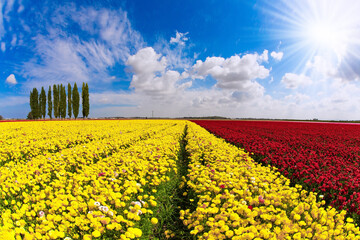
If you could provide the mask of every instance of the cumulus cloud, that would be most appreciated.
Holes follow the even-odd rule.
[[[331,77],[335,77],[337,74],[337,67],[335,66],[333,66],[333,64],[323,57],[321,56],[314,56],[312,60],[309,60],[306,64],[306,68],[312,70],[316,71],[316,72],[321,74],[326,78]]]
[[[17,81],[14,74],[10,74],[6,79],[6,81],[4,82],[15,85],[16,83],[17,85]]]
[[[262,54],[258,56],[258,60],[260,63],[263,62],[268,62],[268,50],[265,49]]]
[[[263,96],[265,91],[265,89],[263,86],[256,82],[248,82],[243,88],[241,91],[234,91],[231,96],[232,96],[232,100],[234,100],[240,102],[248,101],[254,99],[256,99]]]
[[[4,52],[5,52],[6,48],[6,43],[5,42],[1,42],[1,51]]]
[[[292,102],[296,102],[294,103],[299,104],[305,101],[310,99],[310,97],[308,95],[300,93],[295,93],[297,94],[292,94],[285,96],[284,100],[287,101]]]
[[[299,87],[308,85],[312,84],[312,80],[308,77],[304,75],[303,74],[299,75],[292,73],[287,73],[282,77],[281,82],[281,83],[285,85],[286,88],[291,89],[295,89]]]
[[[188,32],[184,33],[179,33],[181,32],[176,31],[176,37],[171,37],[170,42],[170,43],[177,44],[183,46],[185,46],[185,42],[188,41],[189,38],[185,36],[189,33]]]
[[[283,56],[283,52],[278,52],[272,51],[271,53],[271,57],[278,61],[282,61],[281,60]]]
[[[152,47],[147,47],[140,50],[134,55],[130,56],[127,61],[126,64],[131,67],[134,74],[131,82],[130,87],[135,89],[136,92],[142,92],[148,95],[155,97],[160,97],[164,95],[169,94],[176,92],[178,88],[183,89],[189,86],[189,82],[183,83],[181,86],[176,83],[181,79],[181,75],[179,72],[172,70],[167,70],[167,61],[166,57],[156,53]]]
[[[269,76],[269,71],[271,71],[258,63],[262,61],[266,60],[267,52],[263,51],[265,52],[261,55],[256,54],[247,54],[241,57],[238,55],[230,56],[232,57],[226,59],[221,57],[209,57],[204,61],[198,60],[192,69],[193,78],[204,78],[210,74],[217,81],[216,87],[223,89],[244,90],[249,89],[249,86],[256,84],[255,79],[263,79]]]

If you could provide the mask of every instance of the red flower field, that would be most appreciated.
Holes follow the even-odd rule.
[[[251,121],[215,121],[197,120],[192,122],[194,122],[216,135],[243,148],[247,151],[253,153],[253,158],[265,164],[270,164],[278,168],[281,173],[290,178],[293,183],[301,183],[306,186],[309,190],[320,192],[328,203],[341,209],[345,209],[354,214],[360,214],[360,135],[360,124],[355,124],[300,122]]]

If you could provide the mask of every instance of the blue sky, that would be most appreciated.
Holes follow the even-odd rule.
[[[237,117],[319,119],[360,119],[360,56],[359,1],[318,0],[284,1],[249,0],[205,1],[148,1],[144,0],[114,1],[46,1],[0,0],[0,115],[6,118],[25,118],[30,110],[29,103],[29,91],[35,87],[48,89],[48,85],[88,82],[90,90],[90,117],[115,116],[131,117],[135,116],[150,117],[154,111],[154,116],[161,117],[205,116],[218,115],[229,117]]]

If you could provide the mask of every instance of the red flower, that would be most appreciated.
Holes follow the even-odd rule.
[[[268,165],[276,166],[279,172],[286,176],[295,183],[301,183],[305,182],[305,185],[311,184],[313,191],[320,191],[322,195],[328,196],[331,200],[333,206],[341,207],[351,212],[358,212],[360,208],[360,169],[358,166],[360,155],[360,148],[358,144],[358,137],[360,134],[360,125],[347,123],[317,123],[276,121],[216,121],[194,120],[195,123],[205,128],[213,134],[223,138],[232,143],[243,148],[258,161]],[[357,197],[349,197],[354,193],[359,194]],[[263,203],[264,199],[259,199],[259,203]],[[351,202],[354,206],[346,203]],[[345,196],[343,200],[340,196]]]
[[[250,205],[247,207],[251,210],[253,210],[253,207]]]
[[[106,173],[104,172],[102,172],[98,174],[98,177],[104,176]]]
[[[222,184],[221,183],[220,188],[224,189],[222,188],[225,188],[225,186],[226,185]]]

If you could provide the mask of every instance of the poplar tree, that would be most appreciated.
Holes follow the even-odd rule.
[[[57,92],[58,106],[58,110],[57,108],[58,114],[58,118],[61,118],[61,101],[60,97],[61,93],[61,87],[62,83],[61,86],[59,83],[57,86]]]
[[[40,115],[39,102],[39,97],[38,90],[35,88],[33,88],[33,90],[30,94],[30,106],[32,115],[34,119],[38,119]]]
[[[72,115],[72,98],[71,89],[71,85],[72,84],[68,83],[68,89],[67,87],[68,92],[67,96],[68,100],[68,115],[70,119]]]
[[[40,113],[40,118],[41,118],[45,119],[46,111],[46,93],[44,89],[44,87],[42,87],[41,92],[39,97]]]
[[[86,117],[88,117],[90,109],[89,96],[89,90],[88,83],[86,83],[86,102],[85,100],[86,104]]]
[[[57,85],[54,84],[53,87],[53,101],[54,117],[57,118],[58,118],[59,115],[58,110],[59,101],[58,96],[58,90]]]
[[[88,116],[89,114],[89,96],[88,87],[87,83],[83,83],[82,88],[82,113],[84,118]]]
[[[83,81],[82,88],[81,96],[82,100],[82,114],[84,119],[85,117],[85,112],[84,108],[85,102],[85,96],[84,98],[85,92],[85,84]]]
[[[48,97],[48,115],[51,120],[52,118],[52,99],[51,86],[49,86],[48,94],[47,99]]]
[[[73,113],[75,120],[78,116],[79,112],[79,103],[80,99],[78,90],[77,85],[75,82],[72,93],[72,107]]]
[[[32,89],[30,92],[30,102],[29,100],[30,104],[30,111],[28,115],[28,119],[32,119],[34,118],[33,113],[34,115],[34,104],[33,102],[34,94]]]
[[[61,118],[65,118],[66,116],[66,93],[65,86],[61,84],[60,87],[60,114]]]

